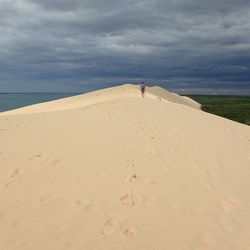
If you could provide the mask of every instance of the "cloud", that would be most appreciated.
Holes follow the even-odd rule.
[[[250,38],[249,34],[250,26],[249,16],[250,12],[250,2],[243,0],[236,1],[230,0],[215,1],[195,0],[143,0],[139,1],[131,0],[118,1],[114,0],[73,0],[69,1],[63,0],[0,0],[0,91],[62,91],[80,91],[88,86],[102,86],[116,83],[141,81],[142,79],[152,84],[159,84],[171,89],[187,89],[192,90],[212,89],[238,89],[245,93],[245,89],[250,88]]]

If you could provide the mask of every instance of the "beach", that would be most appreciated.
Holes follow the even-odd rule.
[[[201,111],[199,104],[189,98],[180,96],[158,87],[148,88],[144,98],[141,97],[138,86],[126,84],[118,87],[110,88],[0,113],[0,249],[9,250],[39,250],[50,249],[95,250],[99,249],[106,250],[118,249],[127,250],[139,249],[144,250],[222,250],[250,250],[250,127]]]

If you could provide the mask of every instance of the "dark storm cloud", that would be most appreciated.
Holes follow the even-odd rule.
[[[250,23],[249,19],[250,9],[250,2],[243,0],[236,1],[228,0],[215,1],[195,0],[126,0],[122,1],[112,0],[39,0],[30,1],[26,0],[0,0],[0,91],[80,91],[89,86],[104,86],[125,82],[137,82],[143,79],[153,84],[158,84],[180,92],[199,92],[214,93],[214,91],[236,93],[235,89],[242,93],[250,93]]]

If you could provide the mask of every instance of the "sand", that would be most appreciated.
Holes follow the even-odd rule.
[[[155,250],[223,250],[250,250],[250,127],[199,110],[199,104],[189,99],[166,91],[158,87],[149,88],[145,98],[141,97],[137,86],[124,85],[119,87],[106,89],[87,94],[31,106],[0,114],[0,249],[7,250],[67,250],[132,250],[136,249]]]

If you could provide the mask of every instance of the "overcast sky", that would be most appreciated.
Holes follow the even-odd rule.
[[[99,0],[0,0],[0,92],[78,92],[128,82],[136,83],[143,80],[151,85],[160,85],[179,93],[242,94],[250,94],[250,0],[244,0]]]

